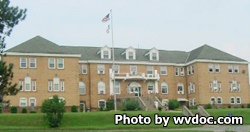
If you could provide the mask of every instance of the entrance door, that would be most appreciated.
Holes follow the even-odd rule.
[[[80,103],[80,112],[85,112],[85,103]]]
[[[136,97],[140,97],[141,95],[141,87],[136,87],[134,91]]]

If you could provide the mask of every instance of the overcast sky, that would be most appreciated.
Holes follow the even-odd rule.
[[[27,17],[24,21],[19,23],[14,29],[10,37],[6,38],[7,46],[8,49],[36,36],[39,35],[59,45],[84,46],[96,46],[101,47],[105,45],[111,46],[111,34],[106,33],[108,23],[102,23],[102,18],[109,13],[111,8],[113,11],[114,43],[116,47],[121,47],[126,48],[130,46],[137,48],[149,48],[156,47],[157,49],[170,50],[190,51],[205,44],[209,45],[244,59],[250,62],[250,1],[248,0],[11,0],[11,4],[23,8],[27,8]]]

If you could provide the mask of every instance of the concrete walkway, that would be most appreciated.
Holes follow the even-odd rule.
[[[205,126],[195,128],[177,129],[180,130],[207,130],[217,132],[225,132],[225,130],[239,132],[250,132],[250,125],[203,125]]]

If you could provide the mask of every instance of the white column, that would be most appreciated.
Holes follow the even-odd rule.
[[[159,93],[158,86],[158,81],[155,81],[155,93]]]

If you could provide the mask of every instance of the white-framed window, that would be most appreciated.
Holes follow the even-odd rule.
[[[241,104],[241,97],[236,97],[236,104]]]
[[[131,65],[130,68],[130,73],[134,75],[138,74],[137,73],[137,66],[135,65]]]
[[[152,75],[153,73],[153,66],[147,66],[147,73],[148,75]]]
[[[161,73],[161,75],[167,75],[167,67],[166,66],[162,66],[160,67]]]
[[[181,67],[180,70],[180,75],[183,76],[185,75],[184,68],[185,67]]]
[[[208,69],[210,73],[213,73],[214,71],[214,65],[212,64],[208,64]]]
[[[36,68],[36,58],[29,58],[29,68]]]
[[[217,97],[217,104],[222,104],[222,98],[221,97]]]
[[[105,83],[101,81],[99,81],[98,84],[98,94],[106,94]]]
[[[19,106],[24,107],[22,106],[27,106],[27,98],[23,97],[21,97],[19,102]]]
[[[230,103],[233,104],[235,104],[235,97],[231,97],[230,99]]]
[[[60,78],[57,77],[53,78],[53,89],[54,87],[53,91],[59,91],[59,79]]]
[[[36,98],[32,97],[30,97],[29,100],[29,106],[34,107],[36,106]]]
[[[119,81],[115,81],[114,93],[116,94],[120,94],[120,85]]]
[[[184,94],[184,87],[183,82],[182,84],[181,82],[177,84],[177,94]]]
[[[216,73],[220,73],[220,64],[215,64],[215,71]]]
[[[48,91],[52,91],[53,86],[53,82],[54,81],[50,80],[48,82]]]
[[[103,53],[103,59],[110,59],[109,55],[109,51],[108,50],[104,50]]]
[[[212,105],[216,104],[216,98],[215,97],[211,97],[210,100],[210,101]]]
[[[105,66],[103,65],[97,65],[97,71],[98,69],[97,73],[100,74],[105,74]]]
[[[148,90],[148,94],[150,94],[154,92],[154,83],[150,81],[147,83]]]
[[[119,68],[120,70],[119,65],[114,65],[114,70],[115,74],[119,74]]]
[[[194,68],[193,64],[190,68],[191,72],[191,74],[194,74]]]
[[[82,65],[82,74],[87,74],[87,65]]]
[[[161,84],[161,88],[162,94],[168,94],[168,87],[167,83],[163,82]]]
[[[99,100],[98,103],[98,108],[106,108],[106,101],[104,100]]]
[[[25,77],[25,89],[23,90],[27,91],[31,91],[31,78],[29,77]]]
[[[65,89],[64,80],[60,80],[60,87],[61,89],[59,90],[64,91]]]
[[[48,65],[49,69],[55,69],[55,58],[48,58]]]
[[[134,59],[134,52],[133,51],[129,51],[128,54],[128,59]]]
[[[57,58],[57,68],[60,69],[64,69],[64,59],[62,58]]]
[[[23,85],[24,80],[23,82],[23,80],[19,80],[19,83],[20,91],[23,91],[24,90]]]
[[[86,90],[84,82],[79,82],[79,90],[80,94],[86,94]]]
[[[177,67],[175,67],[175,76],[179,76],[179,68]]]
[[[233,73],[233,65],[228,65],[228,73]]]
[[[222,91],[221,82],[216,81],[218,80],[212,80],[214,81],[210,82],[209,89],[210,87],[210,92],[221,92]]]
[[[152,60],[158,60],[157,55],[156,51],[155,53],[154,51],[152,54]]]
[[[21,57],[20,60],[20,68],[27,68],[27,58],[23,57]]]
[[[239,66],[238,65],[234,65],[233,67],[234,69],[234,73],[239,73]]]
[[[195,84],[192,82],[191,81],[188,88],[189,90],[189,94],[194,93],[195,93]]]
[[[31,83],[32,91],[36,91],[36,80],[32,80]]]
[[[187,75],[190,75],[191,73],[189,65],[187,68]]]
[[[231,81],[233,82],[229,82],[230,88],[230,92],[240,92],[241,88],[240,87],[240,82],[238,82],[235,80]]]

